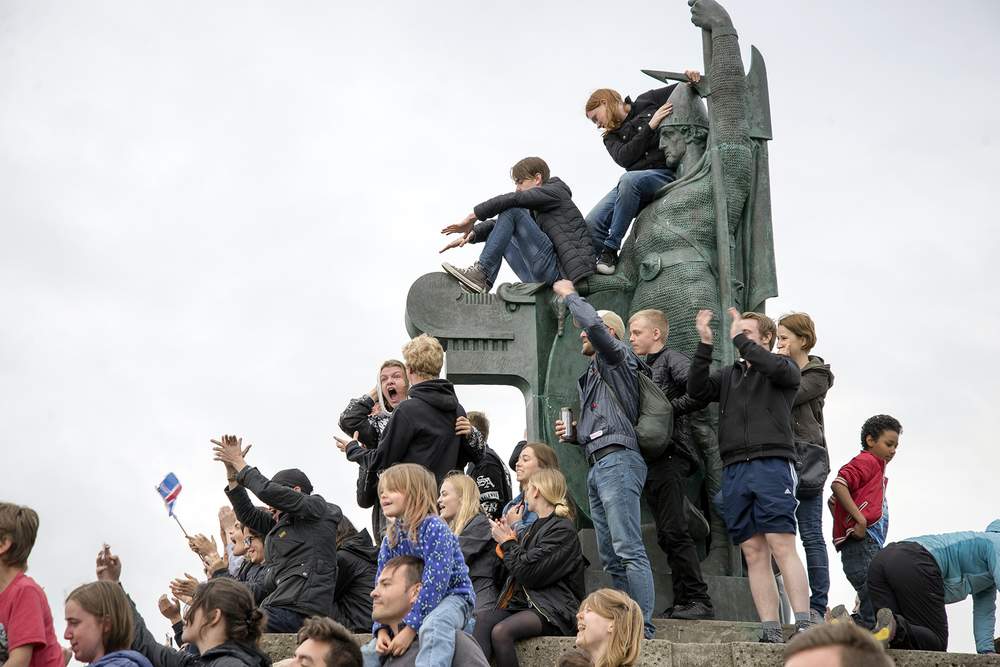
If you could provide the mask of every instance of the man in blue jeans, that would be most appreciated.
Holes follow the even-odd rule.
[[[575,282],[595,273],[595,259],[589,233],[582,215],[573,202],[570,188],[557,177],[551,177],[548,165],[539,157],[527,157],[510,168],[515,190],[480,203],[460,223],[443,228],[442,234],[461,233],[460,237],[450,242],[441,252],[470,243],[485,243],[478,261],[468,268],[459,268],[449,263],[442,263],[443,269],[458,280],[463,287],[475,293],[486,293],[493,286],[504,258],[522,282],[536,282],[550,284],[563,276]]]
[[[648,470],[640,452],[634,426],[639,414],[639,372],[648,372],[648,368],[621,338],[626,331],[622,318],[610,311],[597,311],[576,293],[572,281],[560,280],[553,284],[553,290],[566,304],[575,321],[581,326],[582,354],[591,358],[588,369],[579,379],[580,412],[576,429],[570,437],[566,438],[566,426],[561,420],[555,423],[555,433],[562,441],[575,442],[583,447],[590,469],[588,473],[588,495],[591,514],[602,564],[616,588],[625,592],[638,603],[643,613],[646,638],[652,638],[655,630],[651,620],[654,601],[654,583],[641,532],[640,500]]]

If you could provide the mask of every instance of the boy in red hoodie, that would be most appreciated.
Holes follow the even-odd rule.
[[[862,452],[841,468],[831,485],[833,494],[829,501],[834,520],[833,533],[834,546],[840,552],[845,575],[858,593],[860,604],[855,622],[870,629],[874,626],[875,616],[867,589],[867,573],[872,560],[885,544],[888,525],[888,509],[885,491],[887,483],[885,468],[895,455],[902,429],[899,421],[889,415],[876,415],[866,421],[861,432]],[[847,614],[839,607],[833,610],[834,617]]]

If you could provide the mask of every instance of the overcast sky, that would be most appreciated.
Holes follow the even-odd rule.
[[[215,510],[224,502],[222,465],[212,462],[208,438],[234,431],[256,445],[248,459],[266,474],[291,465],[305,469],[320,492],[363,526],[369,513],[353,506],[354,471],[332,445],[338,416],[349,398],[369,390],[381,359],[400,356],[405,295],[414,278],[439,269],[440,227],[461,219],[478,201],[510,189],[508,167],[526,155],[541,155],[569,186],[584,213],[614,184],[619,173],[582,110],[587,95],[599,86],[634,95],[658,85],[638,70],[702,68],[700,36],[683,1],[661,2],[212,2],[0,0],[0,497],[38,509],[42,522],[30,572],[46,589],[61,634],[63,596],[93,576],[93,557],[106,540],[124,560],[124,584],[158,634],[168,631],[154,604],[170,578],[199,568],[152,487],[171,470],[184,484],[176,512],[190,531],[216,531]],[[768,304],[770,314],[806,310],[817,320],[820,354],[837,375],[825,408],[833,466],[856,454],[860,425],[871,414],[891,413],[903,423],[900,454],[889,468],[890,538],[983,527],[996,516],[997,443],[993,430],[999,386],[986,362],[995,359],[1000,318],[990,264],[1000,251],[995,212],[1000,6],[992,2],[797,3],[736,0],[728,3],[745,55],[755,43],[768,63],[774,138],[770,146],[775,246],[781,297]],[[523,402],[513,388],[461,387],[465,408],[486,410],[494,420],[492,443],[505,457],[524,429]],[[949,608],[952,650],[973,650],[970,601]],[[837,556],[831,555],[831,605],[854,601]],[[463,266],[475,260],[476,245],[445,257]]]

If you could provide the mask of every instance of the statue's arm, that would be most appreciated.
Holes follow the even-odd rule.
[[[737,33],[727,12],[714,0],[697,0],[692,7],[692,19],[695,24],[711,33],[712,54],[710,69],[712,85],[709,107],[712,130],[712,147],[719,151],[729,209],[730,225],[738,220],[750,186],[752,163],[751,145],[746,114],[748,101],[746,77],[740,53]]]

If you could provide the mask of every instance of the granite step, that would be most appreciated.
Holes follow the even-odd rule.
[[[782,667],[784,646],[756,643],[760,624],[719,621],[673,621],[664,619],[655,621],[657,628],[657,639],[643,641],[637,667]],[[1000,666],[1000,656],[916,651],[889,650],[898,667],[971,667]],[[538,637],[518,643],[518,657],[522,667],[552,667],[560,654],[574,647],[574,637]],[[296,644],[296,636],[289,634],[265,634],[260,646],[275,661],[292,657]],[[371,638],[366,635],[355,635],[356,640],[362,644]]]

